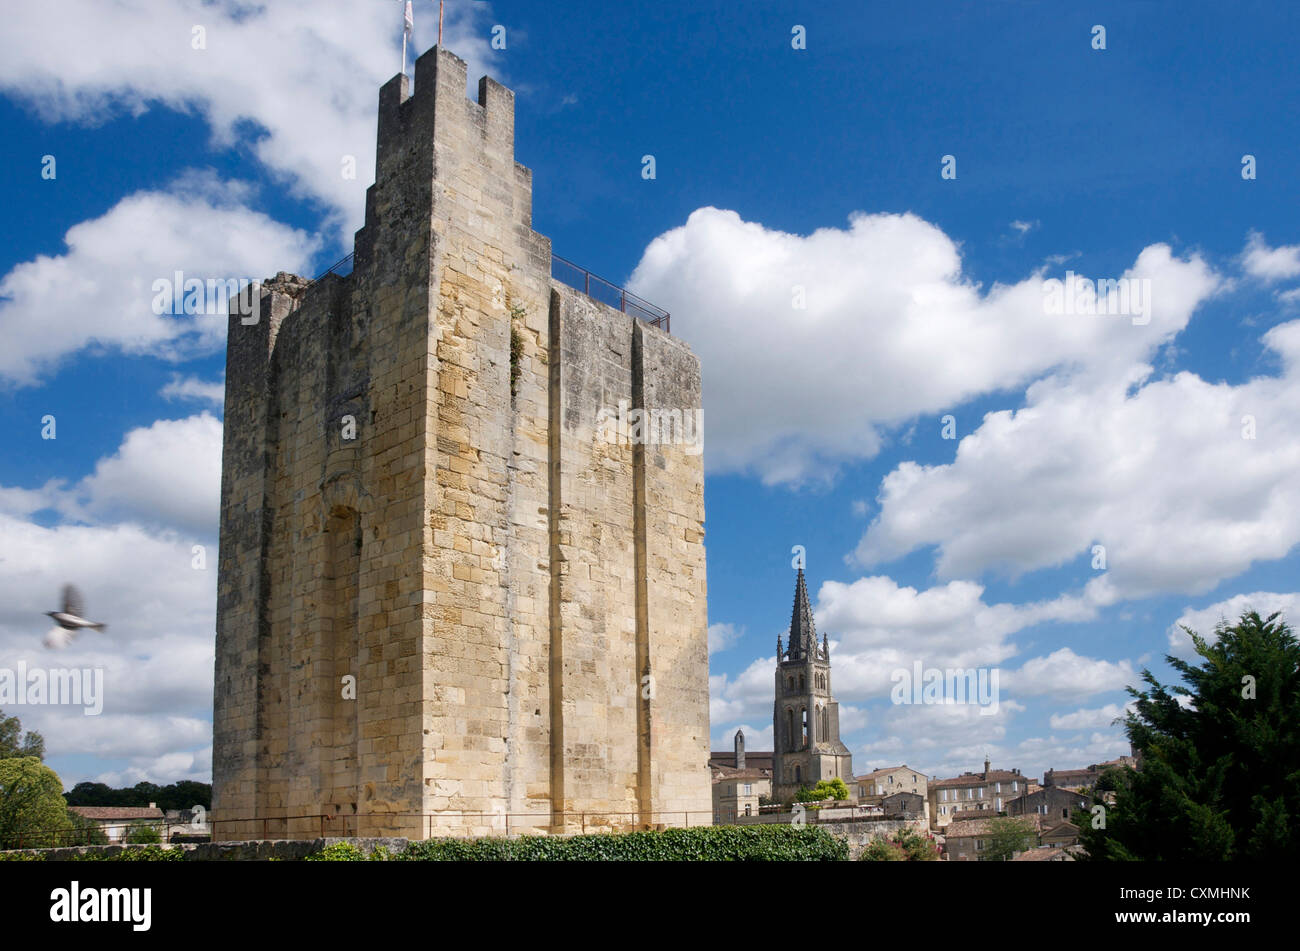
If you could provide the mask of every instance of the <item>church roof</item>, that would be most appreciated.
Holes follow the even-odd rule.
[[[1005,770],[990,770],[986,773],[968,773],[961,776],[933,781],[928,784],[928,789],[939,789],[947,787],[968,787],[983,786],[991,782],[1005,782],[1018,781],[1022,783],[1028,782],[1026,778],[1018,772]]]
[[[742,770],[716,765],[712,767],[714,783],[741,780],[770,780],[772,776],[772,769],[747,768]]]
[[[745,751],[746,767],[771,770],[773,762],[773,751]],[[709,766],[735,769],[736,759],[734,751],[714,751],[710,753]]]
[[[854,782],[869,782],[878,777],[882,777],[900,772],[910,772],[925,779],[925,775],[922,771],[914,769],[904,764],[898,766],[878,768],[869,772],[859,775],[854,778]]]
[[[991,824],[992,820],[999,817],[994,814],[986,818],[976,819],[968,819],[951,822],[946,828],[944,834],[947,839],[985,836],[991,834]],[[1036,814],[1014,818],[1022,820],[1036,832],[1042,831],[1044,827],[1043,817]]]

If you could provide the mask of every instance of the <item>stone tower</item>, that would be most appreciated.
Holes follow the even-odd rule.
[[[778,801],[790,800],[802,787],[814,785],[820,780],[839,777],[849,784],[853,777],[850,752],[839,737],[838,704],[831,693],[829,646],[826,637],[818,644],[803,571],[800,567],[797,575],[788,651],[778,637],[773,730],[773,798]]]
[[[550,240],[531,229],[531,171],[515,161],[513,92],[484,76],[475,102],[467,98],[465,62],[435,47],[416,62],[413,95],[406,75],[394,77],[379,92],[377,164],[350,273],[309,281],[282,274],[256,289],[257,317],[230,317],[227,360],[213,752],[215,837],[478,833],[568,830],[601,826],[707,824],[711,815],[702,465],[698,447],[657,434],[598,425],[619,403],[667,418],[700,407],[700,365],[688,347],[668,333],[553,280]]]

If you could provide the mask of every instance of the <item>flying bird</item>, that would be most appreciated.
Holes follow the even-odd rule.
[[[47,633],[44,640],[45,646],[51,649],[61,649],[71,642],[81,630],[87,628],[98,631],[104,630],[105,624],[89,621],[84,618],[84,602],[78,589],[72,585],[65,585],[62,594],[62,611],[45,613],[59,625]]]

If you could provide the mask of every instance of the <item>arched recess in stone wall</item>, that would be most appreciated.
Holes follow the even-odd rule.
[[[364,545],[363,532],[373,502],[354,472],[335,473],[321,484],[319,522],[324,539],[323,581],[317,613],[320,630],[317,640],[321,672],[320,695],[324,753],[321,780],[323,804],[345,816],[355,812],[360,781],[358,756],[359,730],[359,692],[365,688],[360,682],[359,594]]]

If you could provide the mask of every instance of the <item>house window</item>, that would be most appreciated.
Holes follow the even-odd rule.
[[[976,839],[976,849],[981,851],[984,847],[984,843],[982,839]]]
[[[996,808],[998,812],[1002,811],[1002,800],[1000,796],[996,801]]]
[[[751,805],[746,803],[745,810],[745,816],[752,816],[751,809]]]
[[[999,782],[995,784],[995,786],[996,792],[1001,793],[1002,789],[1002,784]]]
[[[752,796],[752,784],[745,784],[744,791],[745,796]]]
[[[1018,781],[1012,781],[1012,792],[1018,792]]]

